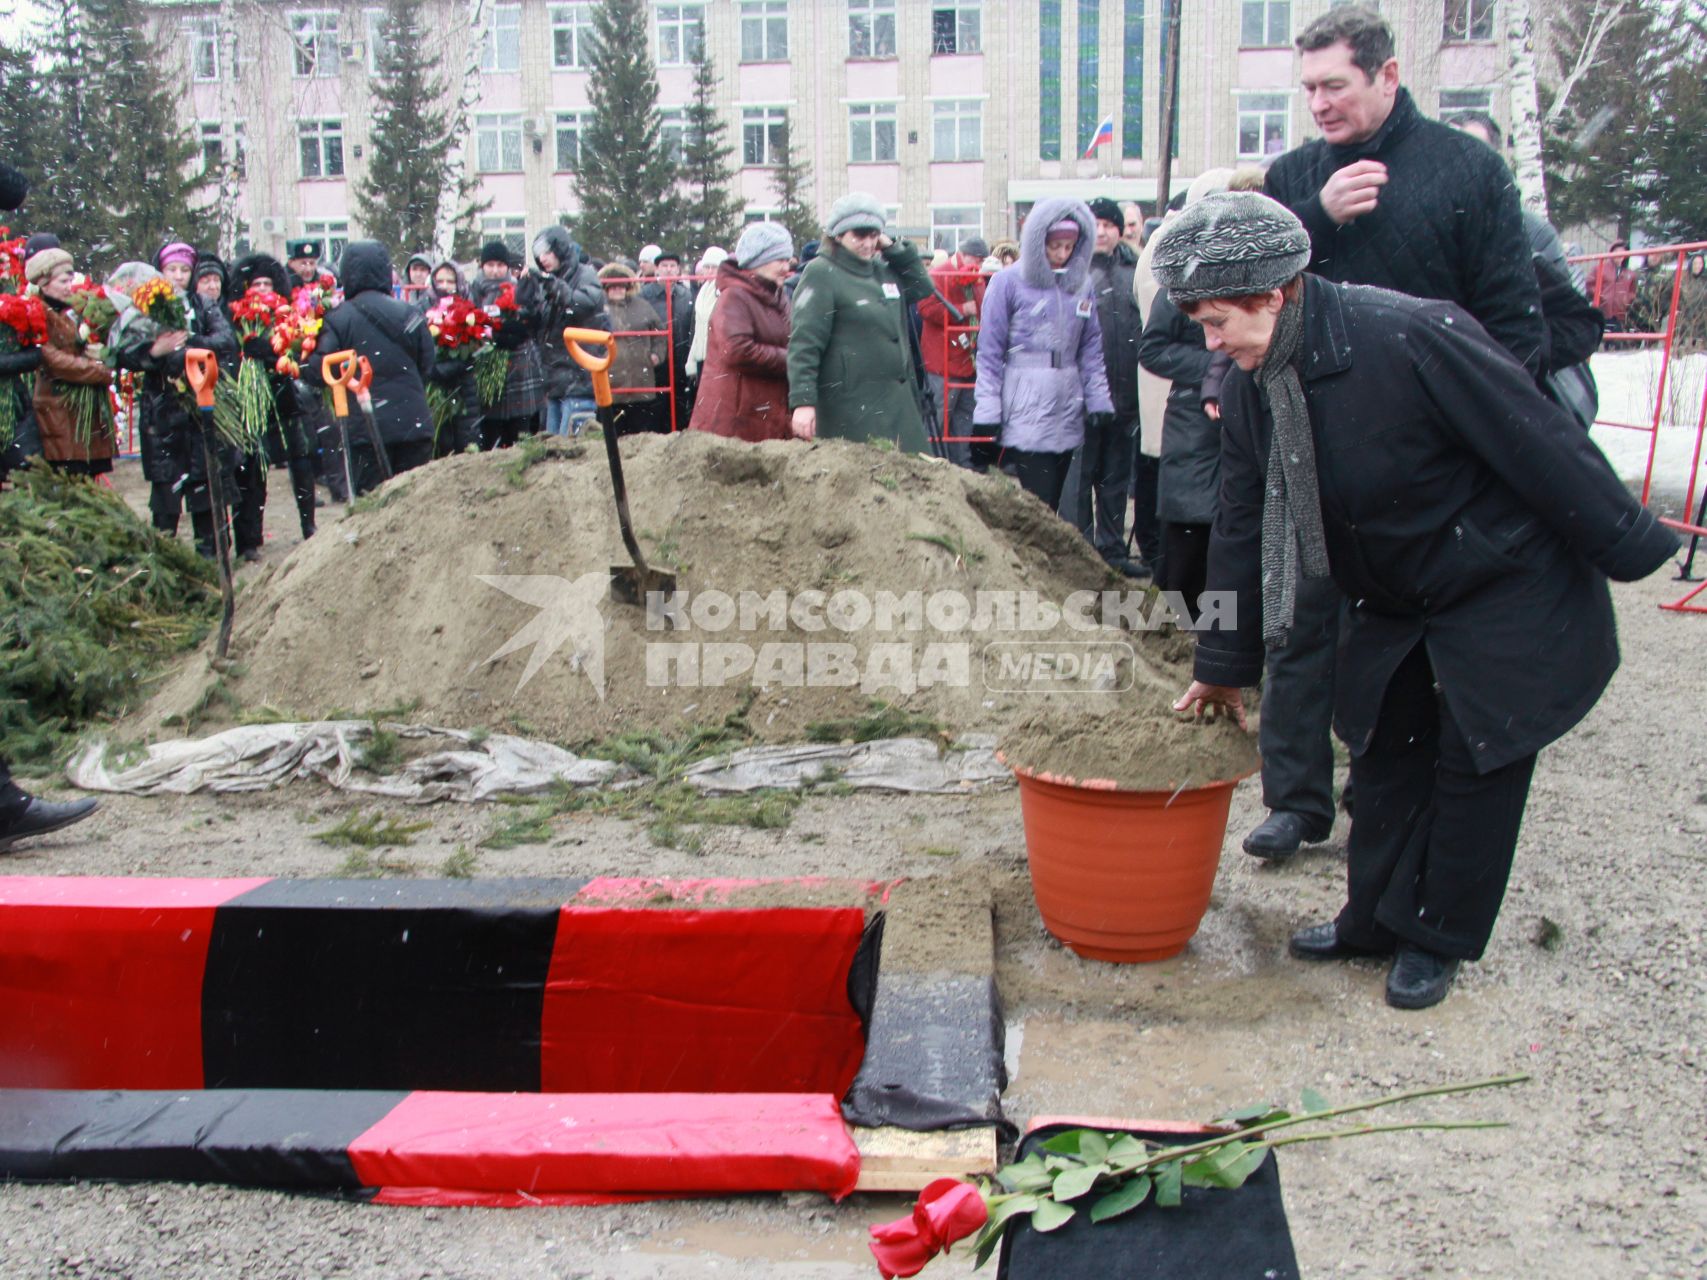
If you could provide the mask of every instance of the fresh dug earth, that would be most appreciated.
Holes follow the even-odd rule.
[[[1699,1280],[1706,1273],[1707,1047],[1707,796],[1697,752],[1676,745],[1707,709],[1707,672],[1698,659],[1707,620],[1657,610],[1684,590],[1665,573],[1614,589],[1625,664],[1582,726],[1541,754],[1504,910],[1487,953],[1438,1009],[1404,1014],[1382,1004],[1382,963],[1303,965],[1284,953],[1290,930],[1330,917],[1343,899],[1345,824],[1287,864],[1266,865],[1239,852],[1239,839],[1263,814],[1256,779],[1239,784],[1210,909],[1185,954],[1157,965],[1115,966],[1079,959],[1046,934],[1030,896],[1018,799],[1011,790],[964,796],[808,795],[782,828],[709,827],[696,847],[660,847],[641,823],[590,811],[561,816],[546,842],[499,849],[480,843],[512,817],[509,806],[379,806],[399,823],[431,822],[407,844],[357,855],[314,838],[372,803],[309,785],[238,797],[106,798],[95,818],[0,858],[4,871],[17,875],[570,876],[913,878],[918,893],[896,899],[895,961],[917,968],[973,964],[976,937],[952,923],[924,950],[930,920],[956,921],[986,893],[994,903],[998,980],[1007,1016],[1010,1081],[1003,1108],[1023,1128],[1034,1116],[1068,1114],[1198,1120],[1257,1101],[1295,1103],[1306,1086],[1338,1104],[1393,1091],[1522,1071],[1534,1078],[1518,1088],[1418,1104],[1380,1119],[1508,1120],[1509,1130],[1376,1136],[1282,1152],[1281,1179],[1303,1277],[1426,1280],[1443,1277]],[[431,1277],[435,1280],[873,1280],[866,1227],[906,1213],[910,1197],[857,1195],[836,1206],[812,1194],[529,1210],[391,1209],[304,1196],[165,1184],[0,1185],[0,1275],[177,1280]],[[974,1274],[960,1250],[923,1273],[952,1278]],[[341,536],[328,512],[321,538]]]
[[[1003,737],[1002,757],[1009,764],[1063,783],[1112,784],[1122,789],[1172,791],[1242,777],[1256,771],[1260,764],[1253,737],[1224,716],[1204,723],[1155,714],[1147,708],[1121,706],[1062,713],[1050,707],[1013,726]]]
[[[1186,671],[1181,637],[1120,629],[1088,633],[1057,621],[1050,630],[980,629],[921,607],[936,592],[976,603],[979,592],[1032,597],[1054,609],[1074,593],[1125,590],[1079,537],[1007,478],[844,443],[745,445],[695,433],[624,440],[625,472],[642,547],[654,562],[674,569],[689,600],[686,630],[650,629],[645,610],[608,600],[607,569],[625,563],[601,443],[536,442],[503,453],[455,457],[401,477],[248,583],[239,600],[231,670],[219,676],[198,658],[162,689],[128,737],[150,736],[184,720],[203,731],[245,713],[304,718],[408,706],[408,718],[462,728],[503,728],[576,746],[640,727],[668,736],[742,712],[753,735],[764,742],[846,735],[880,701],[952,732],[997,728],[1034,710],[1040,699],[1027,692],[991,693],[983,653],[991,641],[1117,641],[1117,667],[1074,674],[1051,686],[1085,701],[1163,716]],[[700,612],[691,602],[709,591],[735,599],[845,593],[855,613],[818,609],[821,618]],[[912,610],[866,618],[863,605],[918,592]],[[697,678],[663,650],[686,645],[699,657]]]

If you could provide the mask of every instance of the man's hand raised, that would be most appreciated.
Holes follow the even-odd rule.
[[[1325,183],[1319,197],[1325,211],[1335,224],[1343,226],[1374,210],[1378,202],[1380,190],[1388,181],[1387,167],[1377,160],[1360,160],[1337,171]]]

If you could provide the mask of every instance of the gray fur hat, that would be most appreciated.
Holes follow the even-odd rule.
[[[1216,298],[1260,293],[1283,286],[1304,270],[1311,257],[1309,235],[1293,212],[1263,194],[1243,192],[1209,195],[1190,205],[1159,230],[1151,263],[1152,273],[1176,305]]]
[[[873,195],[860,192],[852,192],[837,200],[832,206],[826,224],[826,230],[832,239],[851,231],[863,229],[884,230],[887,221],[883,207]]]

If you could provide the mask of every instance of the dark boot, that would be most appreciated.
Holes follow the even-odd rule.
[[[1405,942],[1399,946],[1386,983],[1386,1003],[1395,1008],[1413,1010],[1429,1008],[1441,1002],[1448,993],[1460,965],[1460,960],[1442,956]]]
[[[1321,843],[1331,835],[1331,823],[1323,824],[1296,812],[1276,811],[1250,832],[1243,842],[1244,851],[1256,857],[1272,860],[1284,859],[1295,854],[1303,843]]]
[[[0,825],[0,852],[9,851],[17,841],[59,830],[90,816],[100,807],[95,799],[86,799],[68,803],[57,803],[31,797],[21,811]]]
[[[1357,946],[1342,941],[1338,935],[1337,921],[1329,921],[1308,927],[1293,934],[1289,941],[1288,951],[1294,958],[1306,960],[1335,960],[1389,954],[1387,950]]]

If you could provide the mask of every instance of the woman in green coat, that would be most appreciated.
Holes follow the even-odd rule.
[[[788,365],[793,434],[801,439],[889,440],[905,452],[927,452],[929,445],[918,399],[907,308],[933,293],[929,274],[915,247],[884,235],[885,214],[873,196],[854,192],[837,201],[831,209],[823,252],[803,270],[794,294]]]

